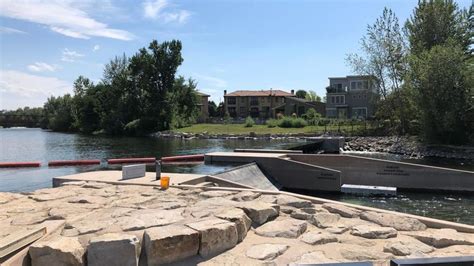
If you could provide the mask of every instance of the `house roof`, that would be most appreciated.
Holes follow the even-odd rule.
[[[225,96],[232,96],[236,97],[243,96],[284,96],[282,97],[289,96],[294,96],[294,95],[288,92],[281,90],[239,90],[231,93],[226,94]]]
[[[341,77],[330,77],[327,79],[350,79],[359,78],[363,79],[374,78],[376,77],[369,75],[347,75],[349,76]]]
[[[196,92],[198,96],[206,97],[210,97],[210,95],[197,91]]]

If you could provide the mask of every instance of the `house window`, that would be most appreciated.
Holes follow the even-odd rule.
[[[351,81],[350,85],[350,89],[353,90],[361,90],[368,89],[368,81],[366,80],[364,81]]]
[[[234,97],[228,97],[227,99],[227,103],[230,104],[236,104],[236,98]]]
[[[334,104],[335,103],[335,99],[336,97],[335,96],[331,96],[330,99],[331,99],[331,103]]]
[[[340,104],[345,104],[345,96],[343,95],[339,95],[337,96],[331,96],[331,103]]]
[[[251,97],[250,100],[250,105],[258,105],[258,97]]]
[[[246,108],[244,107],[240,107],[240,115],[243,116],[246,114]]]
[[[240,99],[241,103],[245,103],[245,98],[244,97],[240,97],[241,101]]]
[[[259,115],[259,111],[258,107],[252,107],[250,110],[250,115],[253,117],[258,117]]]
[[[364,120],[367,116],[367,108],[365,107],[355,107],[353,108],[352,109],[352,117],[355,118],[364,118]]]
[[[228,111],[230,116],[233,117],[237,116],[236,115],[236,108],[234,107],[228,107]]]
[[[336,117],[337,115],[337,113],[336,109],[326,109],[326,116],[331,118],[332,117]]]

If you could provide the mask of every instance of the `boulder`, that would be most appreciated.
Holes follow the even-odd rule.
[[[313,215],[302,211],[299,209],[295,209],[289,216],[295,219],[304,220],[309,220],[311,219]]]
[[[138,265],[138,259],[140,255],[140,243],[136,236],[126,234],[110,233],[92,238],[87,249],[87,265],[90,266],[113,265],[134,266]]]
[[[85,253],[85,249],[81,245],[77,238],[63,237],[57,238],[42,242],[38,242],[31,245],[28,251],[31,259],[31,264],[34,266],[58,266],[67,265],[76,266],[83,265],[84,260],[83,259]]]
[[[303,234],[301,237],[301,241],[305,242],[305,243],[313,245],[317,245],[335,242],[339,241],[338,240],[336,236],[332,234],[313,231],[312,232],[308,232]]]
[[[224,197],[236,194],[236,192],[232,191],[224,191],[216,190],[212,190],[210,191],[206,191],[199,193],[199,196],[206,198],[223,197]]]
[[[251,222],[252,222],[248,216],[247,216],[243,210],[235,208],[234,208],[222,212],[215,215],[218,219],[219,218],[232,222],[236,224],[238,236],[238,241],[240,242],[246,237],[247,233],[251,226]]]
[[[312,202],[308,200],[301,199],[293,196],[287,195],[277,195],[276,198],[276,202],[278,205],[287,206],[298,208],[305,208],[310,207],[312,206]]]
[[[279,212],[278,208],[273,204],[256,201],[249,201],[240,203],[237,207],[241,209],[245,212],[255,225],[260,225],[278,216]]]
[[[289,247],[288,245],[280,244],[259,244],[253,246],[249,249],[247,250],[246,255],[246,256],[254,259],[263,260],[272,260],[274,259],[285,252]]]
[[[358,236],[370,239],[383,239],[392,238],[397,236],[397,230],[391,227],[383,227],[372,225],[359,225],[352,227],[351,235]]]
[[[432,252],[435,250],[434,248],[414,239],[413,240],[407,241],[406,240],[402,241],[396,241],[385,243],[383,251],[386,252],[391,253],[397,256],[406,256],[414,254],[424,254]]]
[[[326,228],[334,225],[340,220],[340,216],[339,214],[325,213],[316,213],[311,217],[310,222],[318,227],[322,228]]]
[[[177,225],[171,225],[167,226],[147,229],[144,234],[144,244],[143,244],[146,256],[146,265],[156,265],[176,262],[198,254],[199,246],[199,232],[188,227]]]
[[[360,211],[356,210],[356,209],[345,206],[341,204],[326,203],[322,205],[322,207],[332,213],[336,213],[342,216],[342,217],[351,218],[359,217]]]
[[[372,222],[378,224],[382,226],[391,227],[395,228],[396,230],[405,231],[422,231],[426,229],[426,225],[422,223],[416,219],[399,215],[384,213],[379,213],[371,211],[361,212],[360,217],[361,219]]]
[[[415,238],[420,241],[428,245],[438,248],[442,248],[454,245],[474,245],[474,237],[472,234],[468,234],[460,233],[453,229],[439,229],[435,230],[426,231],[418,232],[409,232],[405,233],[405,234]]]
[[[307,227],[307,223],[303,221],[292,219],[288,219],[284,220],[276,221],[269,222],[257,228],[255,231],[256,234],[261,236],[270,237],[296,238],[306,231]]]
[[[209,219],[187,224],[191,228],[200,232],[200,241],[199,254],[204,258],[218,254],[222,252],[235,246],[238,242],[238,236],[236,224],[222,219],[214,218],[216,219]]]

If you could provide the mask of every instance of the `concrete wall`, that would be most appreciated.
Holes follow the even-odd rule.
[[[259,189],[277,191],[281,188],[281,185],[275,182],[272,182],[272,180],[263,174],[257,164],[251,163],[224,171],[220,173],[214,174],[213,176],[217,177],[254,188]]]
[[[341,171],[341,184],[347,184],[385,186],[407,189],[442,190],[463,191],[474,191],[474,172],[435,167],[376,159],[347,155],[306,155],[290,154],[290,158],[296,161],[317,165]]]

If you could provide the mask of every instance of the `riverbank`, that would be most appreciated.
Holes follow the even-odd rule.
[[[474,227],[427,218],[338,203],[316,198],[290,196],[287,192],[272,193],[219,188],[175,187],[164,191],[152,186],[116,185],[93,182],[69,182],[58,188],[44,189],[29,193],[0,193],[0,225],[2,229],[0,238],[5,238],[22,229],[34,230],[51,221],[63,222],[56,230],[30,247],[28,254],[33,265],[45,265],[60,258],[64,264],[79,265],[111,265],[126,261],[132,264],[149,265],[174,262],[207,265],[248,264],[257,265],[272,263],[278,264],[362,261],[374,261],[378,265],[386,265],[389,259],[400,258],[461,256],[474,255]]]

